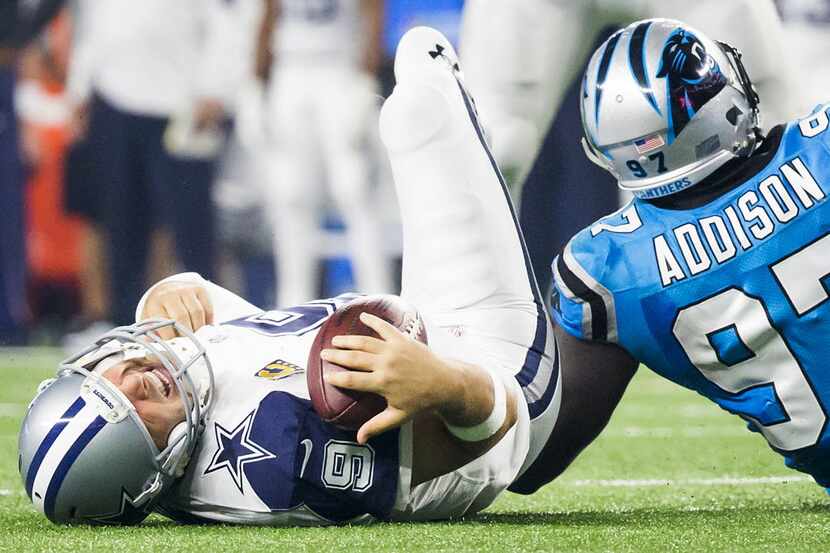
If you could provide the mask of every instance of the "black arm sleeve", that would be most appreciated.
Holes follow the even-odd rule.
[[[509,489],[515,493],[531,494],[560,475],[585,447],[589,445],[605,427],[638,366],[637,361],[621,347],[613,344],[580,340],[572,336],[557,326],[555,332],[559,350],[562,385],[562,402],[555,427],[542,452],[533,464]]]

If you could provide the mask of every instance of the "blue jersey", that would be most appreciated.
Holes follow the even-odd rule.
[[[821,485],[830,486],[830,432],[826,426],[830,407],[830,309],[828,281],[830,270],[830,137],[827,104],[805,120],[787,125],[768,163],[749,180],[701,206],[689,209],[668,209],[637,199],[573,237],[554,263],[553,316],[560,326],[578,338],[616,343],[655,372],[706,397],[748,421],[751,429],[763,433],[771,447],[785,456],[787,465],[812,475]]]

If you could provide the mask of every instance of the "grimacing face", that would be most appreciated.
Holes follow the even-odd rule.
[[[186,419],[184,403],[181,399],[177,388],[170,374],[160,361],[145,357],[145,358],[123,361],[107,369],[102,376],[118,388],[131,402],[147,428],[156,446],[162,451],[167,445],[170,433],[175,426]]]

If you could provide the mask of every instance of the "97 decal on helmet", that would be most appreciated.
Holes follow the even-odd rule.
[[[758,99],[743,65],[738,51],[726,44],[712,41],[697,31],[677,21],[662,19],[653,19],[634,23],[611,36],[595,53],[589,63],[582,83],[581,110],[584,133],[583,146],[590,159],[613,174],[621,188],[643,198],[661,197],[678,192],[699,182],[729,160],[750,154],[756,145],[760,122]]]
[[[55,523],[136,524],[144,519],[157,501],[183,471],[195,447],[214,396],[213,370],[204,349],[192,332],[171,320],[154,320],[114,329],[83,351],[61,362],[57,377],[43,383],[24,417],[19,437],[19,469],[27,493],[35,506]],[[102,376],[106,370],[123,361],[147,357],[159,360],[170,376],[184,408],[185,420],[172,430],[166,447],[159,450],[133,405],[115,385]],[[166,341],[160,339],[156,331],[171,325],[182,338]]]

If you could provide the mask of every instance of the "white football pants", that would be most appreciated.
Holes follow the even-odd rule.
[[[339,65],[311,65],[285,62],[275,64],[266,105],[269,132],[264,163],[269,183],[264,187],[268,211],[275,235],[274,246],[277,265],[277,301],[279,305],[295,305],[317,297],[317,266],[322,255],[323,240],[320,228],[326,191],[344,220],[357,289],[367,293],[384,293],[392,290],[390,266],[384,252],[370,172],[372,135],[378,112],[373,80],[355,69]]]
[[[559,410],[560,388],[554,338],[532,272],[505,185],[483,139],[475,109],[460,80],[455,53],[445,38],[433,29],[418,27],[407,32],[399,45],[395,62],[396,88],[381,110],[380,135],[388,151],[400,206],[403,235],[402,296],[417,306],[426,323],[430,347],[441,355],[476,364],[500,377],[510,389],[524,399],[516,427],[492,450],[468,466],[419,486],[395,508],[419,510],[432,519],[474,512],[486,506],[532,462],[546,442]],[[422,508],[433,501],[441,514]]]

